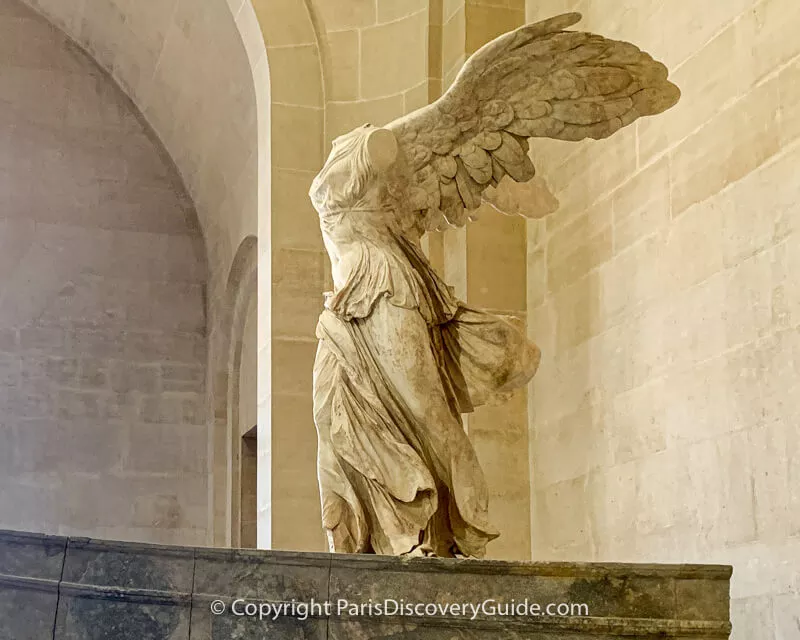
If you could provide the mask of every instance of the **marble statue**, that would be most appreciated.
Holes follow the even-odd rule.
[[[463,226],[481,203],[486,189],[507,179],[523,183],[534,177],[528,138],[545,137],[568,141],[607,137],[639,117],[660,113],[678,102],[680,91],[667,80],[667,68],[633,45],[567,29],[582,17],[573,13],[516,29],[485,45],[469,59],[449,90],[436,102],[380,128],[368,124],[336,139],[326,163],[310,189],[332,266],[334,291],[328,294],[317,328],[319,343],[314,370],[314,413],[319,437],[318,468],[324,526],[332,552],[455,557],[483,557],[487,543],[499,534],[488,521],[488,492],[481,468],[463,427],[461,414],[502,398],[529,382],[538,367],[540,352],[510,320],[471,307],[459,299],[432,268],[421,249],[420,238],[428,231]]]

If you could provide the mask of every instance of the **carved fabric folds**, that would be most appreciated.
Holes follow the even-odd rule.
[[[319,344],[314,371],[314,410],[319,439],[318,468],[324,522],[332,552],[402,555],[422,543],[441,556],[460,554],[482,558],[487,542],[498,535],[488,521],[488,491],[478,460],[463,428],[460,414],[505,395],[528,382],[538,367],[539,352],[509,320],[462,305],[430,267],[421,251],[402,236],[396,235],[381,247],[365,242],[344,286],[329,297],[317,327]]]

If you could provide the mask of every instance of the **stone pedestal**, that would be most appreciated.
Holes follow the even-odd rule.
[[[722,640],[729,637],[729,566],[495,562],[184,548],[0,532],[0,640],[148,640],[313,639],[362,640],[385,638],[416,640],[550,640],[627,639]]]

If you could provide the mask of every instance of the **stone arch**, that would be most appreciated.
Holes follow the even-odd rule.
[[[243,356],[243,343],[245,326],[249,307],[254,303],[257,293],[258,257],[258,240],[252,235],[245,238],[236,253],[228,276],[224,301],[220,308],[219,332],[212,345],[210,381],[213,406],[212,445],[212,514],[213,542],[215,546],[229,546],[237,541],[235,529],[238,510],[236,502],[239,470],[239,454],[236,443],[239,438],[240,384],[239,374]]]
[[[199,5],[172,0],[120,3],[109,0],[86,3],[81,0],[23,0],[63,30],[105,68],[143,114],[170,154],[195,204],[206,240],[214,292],[221,292],[236,248],[244,237],[257,234],[259,206],[268,206],[268,181],[259,181],[259,176],[267,175],[269,141],[268,110],[269,82],[264,44],[251,4],[243,0],[210,0]]]
[[[133,2],[122,5],[112,0],[99,0],[89,5],[81,0],[23,0],[59,27],[102,66],[128,95],[157,134],[171,156],[196,207],[204,237],[209,266],[208,303],[209,362],[207,368],[209,417],[208,434],[213,450],[214,426],[213,411],[218,403],[215,392],[227,393],[227,387],[215,385],[215,376],[219,369],[231,363],[214,341],[229,338],[219,326],[225,319],[224,307],[230,295],[227,276],[240,268],[233,264],[235,251],[241,244],[248,247],[258,232],[259,219],[270,220],[270,99],[269,72],[262,33],[251,3],[247,0],[208,0],[199,7],[175,0]],[[209,508],[209,531],[219,531],[214,512]],[[269,294],[260,303],[269,309]]]
[[[403,2],[353,2],[349,0],[306,0],[312,22],[318,29],[325,86],[325,143],[365,122],[383,124],[427,104],[429,95],[429,59],[437,56],[429,55],[428,38],[432,16],[440,3],[429,0],[407,0]]]
[[[205,312],[206,256],[195,210],[172,161],[139,112],[109,76],[46,19],[17,0],[0,0],[0,68],[0,202],[0,349],[2,425],[0,429],[0,526],[166,543],[205,544],[207,529],[206,451],[204,393],[207,318]]]

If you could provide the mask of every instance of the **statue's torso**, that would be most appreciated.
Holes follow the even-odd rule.
[[[457,305],[450,288],[435,274],[421,251],[400,232],[395,221],[395,213],[388,210],[363,210],[356,209],[322,215],[320,219],[323,240],[331,262],[334,291],[326,295],[326,307],[347,320],[368,316],[377,300],[385,295],[393,305],[405,308],[418,308],[430,323],[437,323],[452,317]]]

